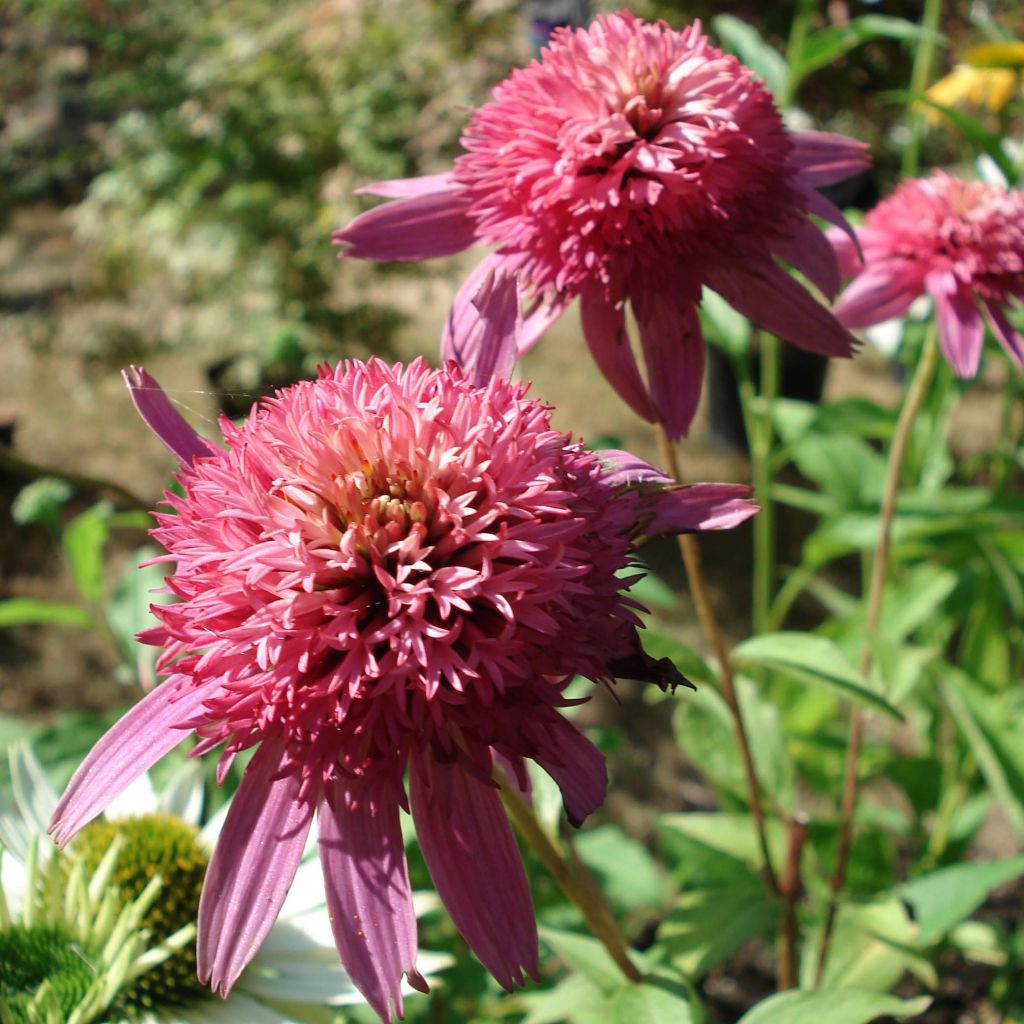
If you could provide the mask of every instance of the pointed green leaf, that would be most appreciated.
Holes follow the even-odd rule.
[[[18,597],[0,601],[0,628],[27,625],[67,625],[83,629],[91,629],[95,624],[91,615],[83,608],[73,605],[30,598]]]
[[[681,983],[665,978],[649,976],[640,984],[631,984],[621,987],[610,999],[610,1024],[693,1024],[694,1018],[690,994]]]
[[[739,1024],[833,1024],[868,1024],[883,1015],[904,1019],[920,1014],[931,1004],[931,998],[926,996],[908,1000],[872,991],[842,989],[814,991],[788,991],[771,996],[757,1005],[741,1018]]]

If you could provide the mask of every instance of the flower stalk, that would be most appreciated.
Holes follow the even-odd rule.
[[[940,360],[934,324],[927,337],[896,424],[890,448],[880,514],[878,541],[870,573],[864,640],[859,666],[860,674],[866,678],[872,669],[874,648],[881,616],[883,596],[888,575],[892,529],[902,472],[913,427],[935,375]],[[855,705],[851,710],[840,815],[839,838],[834,872],[830,882],[831,895],[825,918],[815,977],[815,986],[820,985],[827,962],[841,892],[844,887],[851,849],[854,817],[858,795],[859,775],[858,763],[863,739],[864,717],[862,710]]]
[[[748,799],[763,859],[765,878],[772,892],[779,895],[780,888],[768,844],[764,810],[751,747],[736,687],[731,657],[709,595],[698,543],[691,534],[679,534],[679,544],[693,600],[704,635],[718,663],[721,694],[729,709],[745,775]],[[659,425],[656,430],[662,460],[669,475],[679,483],[684,482],[676,450],[664,427]]]
[[[545,832],[532,808],[511,786],[501,770],[496,770],[494,777],[500,788],[501,797],[507,813],[523,840],[535,854],[567,897],[580,911],[592,935],[599,940],[628,980],[639,984],[643,979],[643,975],[630,958],[626,938],[599,888],[581,877]]]

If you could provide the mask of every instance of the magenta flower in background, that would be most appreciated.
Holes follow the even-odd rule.
[[[410,806],[424,858],[451,917],[479,958],[506,989],[537,973],[537,929],[526,876],[491,773],[498,761],[525,787],[525,758],[535,760],[559,784],[570,820],[578,824],[604,800],[606,777],[603,755],[562,714],[565,686],[576,674],[609,685],[616,674],[673,679],[667,666],[644,656],[637,638],[637,604],[627,595],[634,550],[644,535],[732,527],[756,511],[744,486],[711,483],[678,488],[656,469],[624,452],[595,453],[551,428],[548,408],[499,376],[477,387],[455,367],[434,372],[422,361],[396,368],[376,360],[343,364],[261,403],[240,427],[221,421],[226,449],[197,437],[145,370],[126,374],[140,413],[179,460],[183,496],[166,495],[173,512],[158,515],[154,534],[167,549],[175,604],[152,607],[161,624],[139,638],[165,648],[158,666],[168,677],[103,737],[72,778],[53,817],[53,833],[64,844],[133,780],[193,731],[197,755],[221,746],[220,778],[239,752],[255,748],[206,876],[199,916],[198,959],[200,978],[226,993],[266,936],[288,891],[316,811],[321,860],[338,953],[351,978],[385,1021],[402,1012],[401,975],[417,985],[415,924],[398,814]]]
[[[769,92],[742,63],[710,45],[698,22],[681,32],[622,13],[597,18],[588,29],[557,29],[541,57],[494,88],[494,100],[476,111],[461,139],[465,150],[450,174],[379,183],[362,191],[392,200],[356,218],[334,236],[347,256],[379,260],[415,260],[457,252],[479,243],[497,247],[466,280],[453,305],[441,353],[472,369],[498,335],[475,331],[477,294],[484,283],[519,295],[502,329],[514,333],[519,353],[530,347],[573,298],[580,297],[583,329],[594,359],[611,384],[641,417],[664,424],[674,439],[687,432],[700,396],[705,350],[697,314],[702,287],[710,287],[758,325],[802,347],[827,355],[850,356],[854,339],[777,261],[795,266],[831,300],[840,285],[836,258],[809,213],[845,227],[841,213],[814,188],[843,179],[868,164],[864,145],[835,134],[787,131]],[[626,302],[635,314],[647,377],[642,376],[626,334]]]
[[[925,179],[906,181],[869,213],[856,232],[863,255],[863,264],[851,240],[837,232],[829,232],[845,275],[856,275],[835,304],[835,315],[850,328],[864,328],[905,314],[915,298],[927,293],[935,301],[939,345],[957,376],[969,378],[976,374],[984,341],[984,320],[988,322],[996,338],[1018,364],[1024,363],[1024,342],[1007,318],[1006,310],[1024,298],[1024,194],[975,181],[967,182],[940,171]]]

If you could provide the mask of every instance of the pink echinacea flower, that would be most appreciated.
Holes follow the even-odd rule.
[[[969,182],[939,171],[927,178],[906,181],[868,214],[856,233],[863,255],[863,264],[851,240],[837,232],[829,233],[845,276],[856,275],[835,304],[835,315],[850,328],[863,328],[904,315],[915,299],[926,293],[934,299],[940,347],[956,375],[965,379],[976,375],[984,340],[984,322],[986,318],[995,336],[1016,363],[1024,364],[1024,342],[1006,316],[1006,309],[1024,298],[1024,194],[975,181]]]
[[[222,420],[225,449],[196,435],[145,370],[126,373],[136,407],[180,463],[181,497],[170,493],[154,532],[174,570],[166,583],[179,602],[152,607],[161,623],[139,638],[164,648],[158,667],[168,677],[103,737],[76,772],[55,811],[51,830],[63,845],[153,763],[194,731],[199,755],[220,746],[220,779],[240,751],[254,749],[208,868],[198,917],[199,977],[226,993],[264,939],[285,899],[315,813],[326,892],[339,956],[354,982],[385,1022],[402,1013],[401,976],[418,985],[416,931],[399,817],[410,806],[424,858],[453,922],[494,977],[509,990],[537,971],[536,922],[524,869],[491,772],[499,762],[525,787],[525,758],[535,760],[560,785],[569,819],[578,824],[603,801],[607,778],[602,754],[562,714],[565,687],[575,675],[610,685],[616,674],[681,681],[639,648],[637,605],[628,595],[635,548],[644,535],[733,527],[756,511],[745,486],[708,483],[679,488],[651,466],[624,452],[592,452],[550,426],[550,409],[498,375],[477,387],[455,366],[434,372],[421,359],[404,368],[376,360],[340,364],[259,404],[240,426]]]
[[[833,133],[787,132],[769,91],[739,61],[710,45],[698,22],[681,32],[622,13],[599,17],[588,29],[558,29],[539,58],[494,88],[492,101],[476,111],[462,137],[464,151],[449,174],[378,183],[362,191],[391,200],[357,217],[334,236],[347,256],[378,260],[418,260],[457,252],[479,243],[496,247],[470,275],[454,301],[441,353],[472,369],[497,334],[475,332],[475,298],[484,284],[511,291],[516,301],[502,330],[514,332],[519,353],[529,348],[574,298],[580,297],[583,332],[598,368],[633,410],[677,438],[688,430],[700,396],[705,349],[697,313],[703,286],[713,289],[753,322],[801,347],[827,355],[850,356],[855,339],[777,261],[796,267],[830,300],[841,283],[835,256],[809,213],[846,227],[841,213],[814,189],[850,176],[867,165],[865,145]],[[635,316],[646,376],[642,375],[628,338],[626,302]]]

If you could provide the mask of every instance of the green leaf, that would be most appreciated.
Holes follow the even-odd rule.
[[[136,641],[137,633],[157,623],[149,607],[154,604],[165,604],[174,599],[169,595],[152,593],[163,586],[167,570],[163,564],[139,566],[158,553],[155,548],[144,546],[133,552],[128,565],[117,582],[114,592],[105,609],[106,619],[126,662],[134,667],[136,677],[148,689],[155,683],[155,663],[159,652],[157,648]]]
[[[103,570],[103,551],[109,532],[110,504],[102,502],[74,518],[66,527],[61,540],[76,584],[83,597],[91,604],[98,604],[103,596],[104,585]]]
[[[673,980],[656,976],[649,976],[640,984],[630,984],[622,987],[611,996],[609,1018],[612,1024],[693,1024],[694,1019],[690,994],[685,986]]]
[[[549,990],[524,993],[519,999],[529,1009],[522,1024],[557,1024],[564,1021],[569,1021],[575,1024],[602,1024],[610,1019],[610,1008],[607,994],[590,979],[581,974],[573,974]]]
[[[849,698],[900,720],[903,716],[884,696],[871,688],[863,677],[835,644],[826,638],[812,634],[793,632],[776,632],[753,637],[736,646],[734,653],[736,663],[772,669],[799,682],[825,687],[842,697]]]
[[[708,812],[687,812],[661,815],[658,828],[677,834],[745,864],[756,871],[763,867],[763,856],[751,815]],[[785,846],[785,836],[783,826],[777,820],[769,819],[765,822],[770,852],[774,863],[781,863]]]
[[[29,483],[19,491],[11,506],[11,516],[18,525],[37,523],[44,525],[55,532],[59,531],[61,509],[72,493],[72,488],[65,480],[53,477],[43,477]]]
[[[734,359],[743,356],[750,346],[751,328],[749,321],[734,309],[715,292],[705,288],[702,293],[702,300],[699,308],[705,335],[713,343]]]
[[[772,934],[779,908],[778,900],[772,898],[761,881],[752,877],[733,884],[690,891],[681,895],[659,927],[657,942],[650,955],[666,958],[673,966],[692,979],[698,978],[729,957],[747,941]]]
[[[852,436],[833,436],[810,432],[792,447],[792,457],[800,472],[845,507],[862,505],[880,501],[886,469],[885,459],[864,441]]]
[[[723,14],[712,18],[712,26],[722,43],[724,48],[734,54],[748,67],[761,77],[769,89],[780,102],[785,100],[788,90],[789,70],[782,54],[768,43],[763,38],[753,26],[732,15]]]
[[[0,601],[0,628],[27,625],[68,625],[83,629],[91,629],[95,624],[93,617],[84,609],[75,605],[47,601],[31,598],[18,597]]]
[[[938,691],[975,756],[982,774],[1018,836],[1024,837],[1024,778],[1008,744],[1001,735],[995,715],[988,713],[984,698],[974,695],[972,686],[967,676],[950,666],[944,665],[941,670],[944,678],[938,682]]]
[[[887,38],[899,40],[922,39],[931,34],[913,22],[901,18],[882,15],[865,15],[851,20],[848,24],[825,28],[809,34],[795,60],[793,75],[797,81],[801,81],[810,74],[832,63],[838,58],[864,43],[879,38]]]
[[[539,930],[540,937],[566,965],[582,974],[608,994],[616,990],[627,980],[602,943],[592,937],[542,926]]]
[[[878,992],[852,989],[812,991],[788,991],[771,996],[757,1005],[741,1018],[739,1024],[833,1024],[866,1024],[885,1015],[903,1019],[920,1014],[931,1004],[932,998],[925,996],[910,1000],[904,1000]]]
[[[920,941],[924,943],[935,942],[974,912],[987,898],[994,889],[1024,875],[1024,856],[1004,860],[959,864],[944,868],[903,884],[896,892],[913,907],[920,934]]]
[[[665,897],[665,880],[657,863],[646,848],[613,825],[607,824],[589,829],[576,837],[575,848],[582,860],[601,879],[603,892],[622,910],[632,910],[643,907],[658,907]]]

